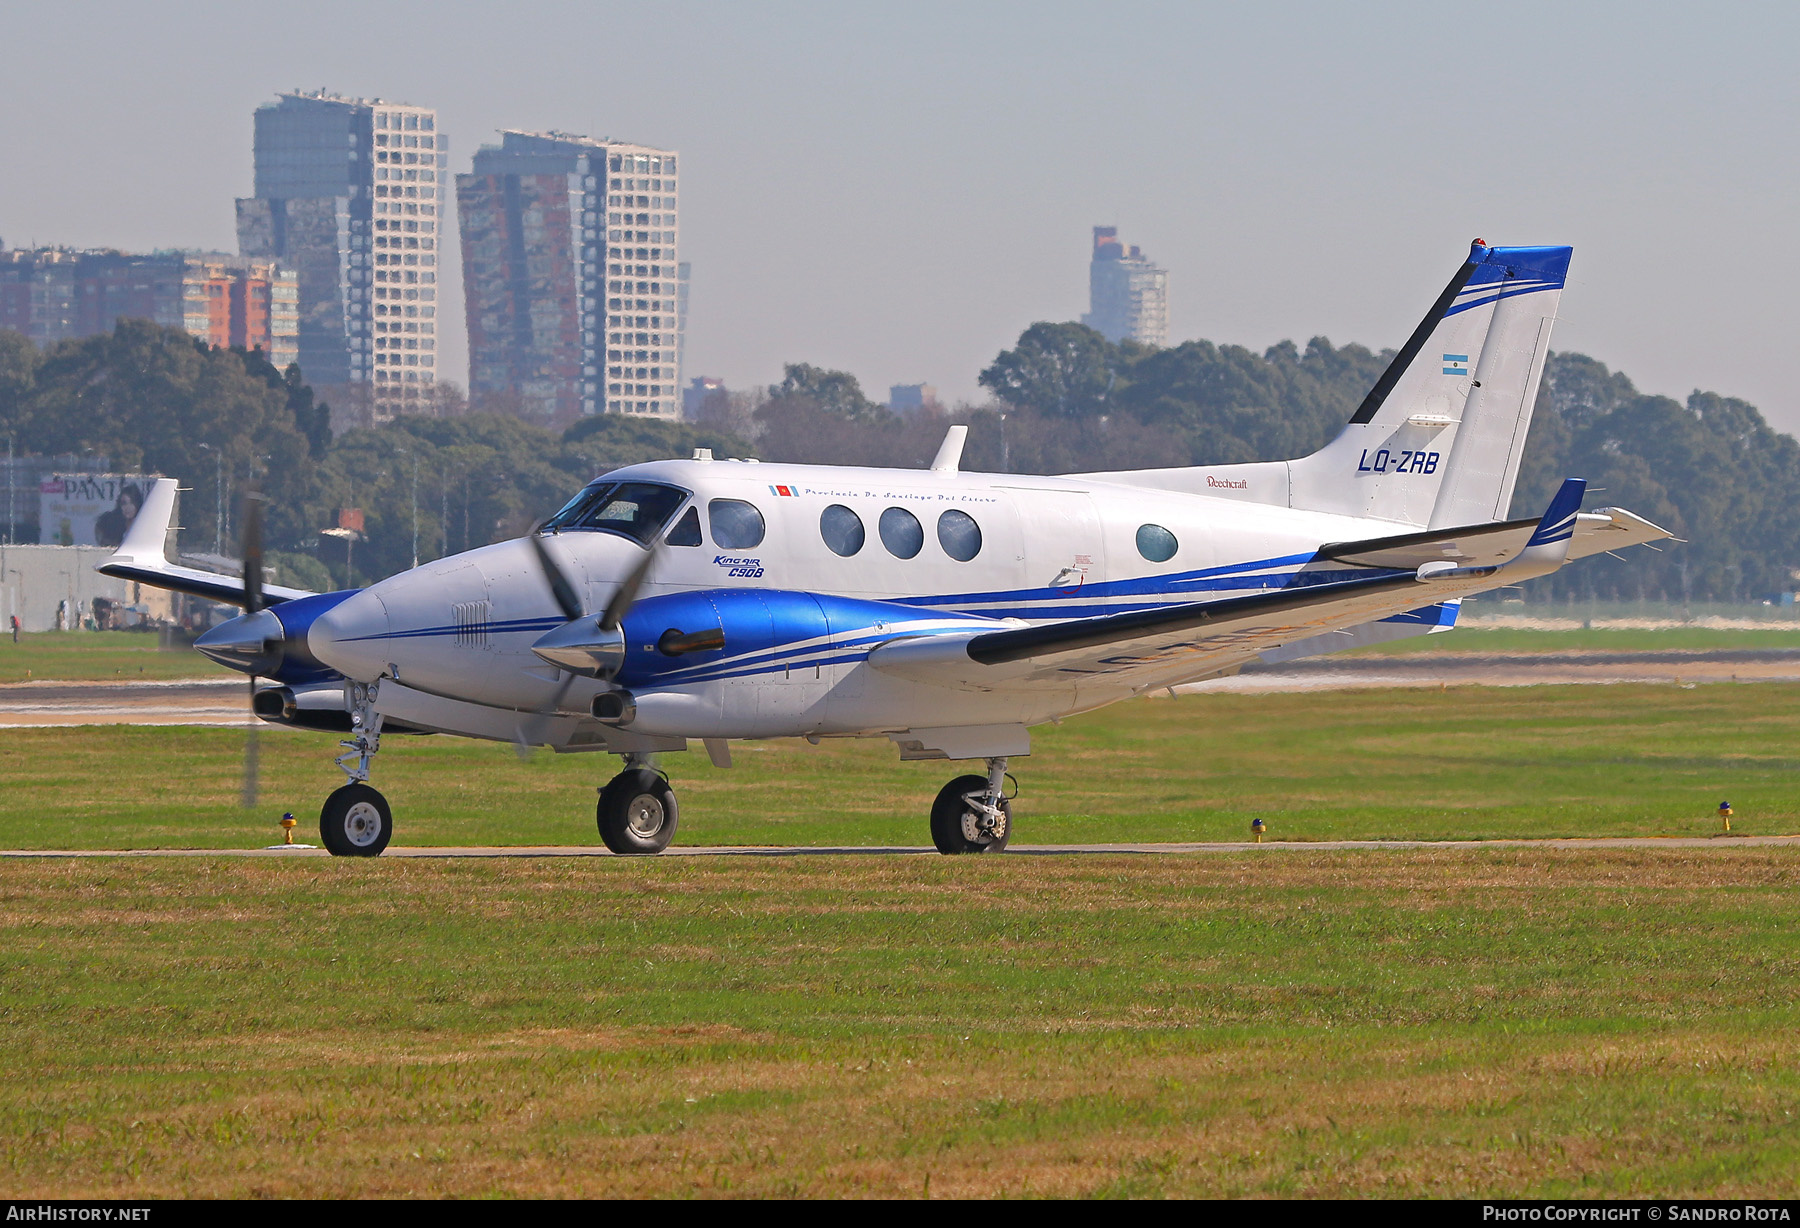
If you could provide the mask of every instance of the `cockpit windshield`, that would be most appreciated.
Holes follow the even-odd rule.
[[[602,481],[591,483],[544,525],[546,531],[595,530],[617,533],[647,547],[688,497],[688,492],[676,487],[644,482]]]

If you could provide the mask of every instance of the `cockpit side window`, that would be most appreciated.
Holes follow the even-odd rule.
[[[672,546],[695,547],[703,545],[698,507],[691,505],[665,538],[665,543]]]
[[[548,531],[593,530],[617,533],[646,546],[666,524],[687,498],[687,492],[675,487],[643,482],[593,483],[545,525]]]

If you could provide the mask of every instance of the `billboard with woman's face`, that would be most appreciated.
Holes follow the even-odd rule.
[[[118,546],[140,509],[153,479],[142,475],[96,474],[53,475],[40,483],[40,544]]]

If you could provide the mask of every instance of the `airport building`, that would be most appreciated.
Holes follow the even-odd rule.
[[[254,195],[237,200],[238,245],[244,256],[277,260],[297,272],[298,361],[309,382],[331,395],[345,389],[365,396],[378,420],[429,398],[437,375],[437,274],[449,146],[432,109],[367,99],[347,98],[322,92],[285,94],[256,110],[254,118]]]
[[[1168,272],[1150,262],[1136,245],[1126,248],[1117,238],[1117,227],[1093,227],[1093,247],[1090,266],[1090,310],[1080,321],[1116,343],[1128,339],[1150,346],[1162,347],[1168,344]]]
[[[64,340],[111,332],[120,319],[138,318],[181,329],[209,344],[259,350],[280,369],[297,360],[297,281],[294,272],[274,262],[213,253],[161,252],[148,255],[50,248],[0,251],[0,328],[22,333],[41,346]]]
[[[503,131],[500,144],[479,148],[470,173],[457,176],[472,401],[508,407],[545,426],[563,426],[582,416],[609,412],[668,418],[680,416],[685,267],[678,263],[679,227],[677,155],[670,150],[554,132]]]
[[[151,586],[101,575],[94,569],[114,553],[112,546],[0,545],[0,638],[9,631],[12,617],[19,617],[21,632],[76,631],[100,626],[121,629],[150,621],[168,621],[176,616],[179,597]]]

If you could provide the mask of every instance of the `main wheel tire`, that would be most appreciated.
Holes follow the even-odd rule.
[[[387,801],[378,791],[363,783],[350,783],[330,794],[322,809],[320,819],[321,842],[333,856],[379,856],[387,846],[393,833],[393,820]]]
[[[619,855],[646,855],[660,853],[669,845],[678,827],[678,804],[673,789],[660,774],[644,767],[622,771],[601,792],[596,813],[599,832],[607,848]]]
[[[934,800],[930,821],[933,843],[939,852],[948,855],[1001,851],[1006,847],[1011,835],[1011,800],[1004,799],[998,804],[1003,816],[1003,825],[998,835],[990,836],[979,827],[979,815],[968,806],[964,795],[987,790],[987,777],[972,774],[959,777],[946,784]]]

